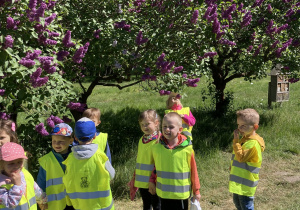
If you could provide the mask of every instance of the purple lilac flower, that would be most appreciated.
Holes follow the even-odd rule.
[[[49,134],[45,128],[44,125],[44,123],[41,123],[35,126],[35,130],[39,133],[44,136],[48,136]]]
[[[209,16],[212,9],[212,7],[208,7],[203,17],[205,19],[207,19]]]
[[[38,56],[43,52],[40,50],[34,50],[34,51],[32,54],[31,51],[28,51],[26,54],[25,58],[28,59],[33,60],[37,58],[38,58]]]
[[[28,8],[31,10],[35,9],[37,5],[37,0],[29,0]]]
[[[267,10],[271,13],[272,13],[272,9],[271,4],[268,4],[267,6]]]
[[[299,78],[290,78],[288,81],[291,83],[295,83],[299,81]]]
[[[58,37],[60,34],[57,32],[52,32],[48,30],[47,32],[48,32],[49,37]]]
[[[156,81],[157,79],[157,77],[155,76],[150,76],[150,80],[152,81]]]
[[[233,4],[229,7],[227,7],[229,8],[222,13],[222,17],[225,19],[233,19],[231,17],[231,13],[235,11],[236,9],[236,4]]]
[[[85,111],[87,107],[87,105],[83,103],[78,103],[70,102],[67,106],[69,109],[81,112]]]
[[[272,44],[271,48],[275,48],[279,42],[279,40],[277,40]]]
[[[247,50],[247,52],[251,52],[253,48],[253,47],[254,46],[250,45]]]
[[[7,26],[6,24],[7,29],[11,29],[16,30],[17,28],[17,21],[13,21],[15,20],[11,17],[7,17]]]
[[[262,44],[260,44],[256,50],[253,55],[255,58],[260,52],[261,47],[262,49]]]
[[[195,10],[192,16],[191,21],[192,24],[196,24],[199,16],[199,11],[197,10]]]
[[[151,70],[148,66],[145,70],[145,73],[149,74],[151,71]]]
[[[295,13],[293,9],[289,9],[286,13],[285,17],[289,17],[293,15]]]
[[[233,46],[237,45],[236,44],[235,42],[227,40],[227,39],[222,38],[219,42],[221,44]]]
[[[144,38],[143,40],[143,36],[142,31],[139,31],[139,32],[136,38],[136,43],[138,46],[147,42],[148,40],[148,38]]]
[[[242,2],[237,9],[238,11],[242,11],[244,4]]]
[[[20,64],[28,68],[29,68],[35,65],[35,61],[34,61],[30,59],[23,58],[19,61],[19,65]]]
[[[165,95],[165,90],[160,90],[159,93],[161,96]]]
[[[187,78],[187,74],[182,74],[183,79],[184,78]]]
[[[261,5],[264,0],[256,0],[254,4],[253,3],[252,8],[261,6]]]
[[[40,77],[42,72],[42,70],[39,66],[39,68],[37,68],[37,70],[33,73],[32,74],[30,77],[29,83],[30,82],[34,88],[42,86],[47,83],[49,79],[48,77],[44,77],[42,78]]]
[[[70,53],[67,51],[60,51],[56,54],[57,56],[57,60],[59,61],[63,61]]]
[[[216,33],[220,33],[220,24],[217,18],[215,18],[213,24],[213,28],[212,32],[218,34]]]
[[[52,15],[46,18],[45,17],[45,22],[47,25],[51,24],[51,23],[56,17],[56,13],[53,13]]]
[[[55,124],[53,120],[52,119],[53,115],[51,115],[46,121],[48,126],[52,128],[56,127],[55,126]]]
[[[277,29],[277,27],[272,28],[273,26],[273,20],[270,20],[269,24],[266,31],[266,34],[271,35],[273,34],[271,33],[276,33]]]
[[[101,29],[97,29],[99,30],[94,31],[94,36],[97,40],[98,39],[101,37],[99,35],[101,31]]]
[[[278,33],[278,34],[282,31],[288,28],[288,24],[285,24],[281,26],[277,29],[276,33]]]
[[[222,32],[217,33],[216,39],[220,39],[225,33],[224,31]]]
[[[52,117],[51,118],[55,124],[63,123],[64,121],[57,116],[52,116],[51,114]]]
[[[44,44],[47,45],[56,45],[57,43],[57,41],[49,39],[47,39]]]
[[[0,96],[3,96],[5,93],[5,89],[0,89]]]
[[[178,66],[180,67],[175,67],[174,69],[174,73],[177,73],[183,70],[183,66]]]
[[[8,35],[5,37],[4,45],[4,49],[8,48],[12,48],[13,46],[14,38],[13,40],[12,36]]]
[[[46,3],[42,2],[40,5],[40,6],[36,11],[35,16],[35,20],[39,22],[40,22],[40,19],[38,18],[43,17],[44,17],[45,9],[46,11],[47,7]]]
[[[250,23],[252,19],[251,11],[248,11],[243,17],[243,22],[242,20],[241,26],[242,28],[248,26]]]
[[[6,120],[10,119],[10,115],[4,112],[0,112],[0,119],[2,119]]]
[[[64,36],[62,43],[63,41],[64,46],[68,48],[75,46],[75,43],[71,42],[71,31],[68,30],[65,35],[65,38]]]
[[[82,62],[82,57],[83,59],[87,51],[89,46],[89,42],[88,42],[82,47],[81,47],[77,50],[72,58],[74,62],[78,64]]]
[[[254,31],[251,36],[251,39],[254,40],[255,40],[256,36],[256,33]]]
[[[258,20],[258,24],[260,25],[266,20],[264,19],[266,18],[262,17]]]
[[[150,75],[146,74],[147,75],[142,75],[141,80],[144,81],[150,79]]]
[[[72,120],[66,116],[63,116],[63,119],[62,119],[65,123],[69,123],[73,121]]]
[[[203,57],[207,58],[208,57],[213,57],[217,55],[217,52],[209,52],[205,53]]]
[[[90,44],[91,43],[87,42],[86,43],[83,47],[84,49],[83,53],[86,54],[88,50],[88,48]]]
[[[186,83],[187,86],[192,87],[197,87],[197,84],[196,83],[200,81],[200,78],[195,78],[197,79],[188,79]]]

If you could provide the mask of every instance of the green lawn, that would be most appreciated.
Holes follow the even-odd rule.
[[[258,133],[264,138],[266,145],[266,150],[263,154],[264,159],[262,165],[261,176],[256,195],[256,209],[300,209],[300,164],[299,166],[300,156],[299,126],[300,122],[299,113],[300,83],[291,84],[290,101],[281,103],[273,103],[271,108],[268,107],[268,84],[270,77],[258,81],[248,82],[238,78],[227,85],[227,90],[234,92],[234,100],[230,112],[220,118],[215,117],[210,101],[202,102],[201,90],[207,86],[206,80],[201,80],[198,88],[190,88],[186,90],[187,97],[181,100],[184,106],[189,106],[197,121],[193,129],[193,141],[201,187],[201,204],[204,209],[234,209],[230,193],[228,191],[228,181],[231,150],[232,133],[236,126],[236,120],[235,111],[239,109],[254,108],[259,112],[261,119]],[[138,140],[142,134],[138,124],[138,116],[141,111],[148,109],[156,109],[162,118],[165,108],[165,102],[168,96],[161,96],[157,93],[142,92],[139,85],[121,90],[111,87],[97,87],[88,101],[89,107],[96,107],[101,109],[102,114],[99,129],[109,134],[109,142],[112,152],[112,163],[116,170],[116,176],[112,184],[113,195],[119,209],[125,209],[136,208],[136,203],[128,202],[129,191],[126,185],[131,178],[134,170]],[[141,201],[137,198],[140,206]]]

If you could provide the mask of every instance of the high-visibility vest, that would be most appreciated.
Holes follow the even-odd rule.
[[[249,140],[242,145],[242,148],[245,150],[255,147],[258,153],[258,161],[257,163],[247,162],[240,162],[236,159],[234,151],[233,151],[231,163],[230,179],[229,184],[229,191],[236,194],[240,195],[249,196],[254,196],[258,182],[259,178],[259,171],[261,167],[262,157],[261,151],[261,147],[257,140]]]
[[[192,135],[192,130],[193,126],[189,126],[183,119],[182,121],[182,125],[183,129],[182,134],[190,138],[190,140],[193,140]],[[175,112],[179,114],[179,115],[184,114],[189,115],[190,113],[190,108],[188,107],[184,107],[180,110],[170,110],[172,109],[165,110],[165,114],[169,113],[170,112]]]
[[[152,147],[153,152],[152,152],[155,164],[157,177],[156,190],[157,195],[162,198],[167,199],[186,199],[190,197],[191,191],[191,167],[190,163],[193,152],[192,145],[187,146],[183,147],[178,147],[174,149],[169,149],[164,147],[160,142]]]
[[[60,164],[57,160],[52,151],[50,152],[39,159],[40,166],[46,171],[46,192],[48,200],[48,208],[50,209],[63,210],[66,206],[66,193],[64,185],[62,181],[62,178],[64,174],[64,172]]]
[[[23,167],[22,171],[24,175],[26,183],[26,195],[22,195],[22,197],[20,201],[18,206],[15,208],[13,209],[18,210],[37,210],[37,206],[36,201],[34,189],[34,180],[31,174],[24,168]],[[6,184],[8,185],[3,185],[0,187],[4,187],[8,189],[8,190],[14,185],[12,184]],[[0,209],[3,210],[11,210],[10,208],[6,208],[4,205],[0,205]]]
[[[108,135],[107,133],[103,133],[101,132],[93,141],[93,143],[98,144],[98,149],[99,149],[104,152],[106,147]]]
[[[67,159],[62,163],[66,165],[65,175],[63,177],[63,182],[65,185],[67,193],[71,201],[72,205],[75,209],[86,210],[107,210],[114,209],[113,201],[110,186],[110,177],[109,173],[105,168],[105,163],[108,159],[104,153],[99,150],[97,150],[95,154],[91,157],[87,159],[83,159],[79,160],[74,157],[73,153],[70,153]]]
[[[154,165],[151,160],[151,150],[152,146],[156,144],[157,140],[152,140],[152,141],[145,144],[143,143],[142,138],[139,141],[137,158],[136,162],[135,179],[134,186],[136,187],[148,189],[149,187],[149,179],[154,168]]]

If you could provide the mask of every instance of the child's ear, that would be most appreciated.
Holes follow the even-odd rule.
[[[256,130],[260,127],[259,126],[258,124],[254,124],[254,130]]]
[[[180,133],[182,133],[183,129],[183,127],[180,127],[179,130]]]

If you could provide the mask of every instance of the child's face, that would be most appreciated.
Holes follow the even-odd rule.
[[[10,142],[10,136],[4,131],[0,131],[0,147],[4,145],[6,143]]]
[[[22,170],[23,166],[24,160],[23,158],[20,158],[15,160],[9,161],[3,161],[2,166],[2,167],[4,171],[7,176],[11,177],[13,173],[18,173]]]
[[[62,154],[66,154],[68,152],[68,148],[71,143],[72,143],[73,139],[70,137],[66,136],[52,135],[52,146],[54,150],[58,153]]]
[[[101,123],[100,119],[94,116],[94,117],[89,118],[94,122],[96,127]]]
[[[140,125],[140,127],[144,134],[147,135],[153,134],[157,129],[158,125],[158,120],[154,121],[149,119],[145,119],[143,120],[139,123]]]
[[[168,103],[169,108],[171,108],[176,104],[177,105],[181,105],[180,99],[176,98],[176,96],[169,98]]]
[[[162,132],[164,136],[167,140],[173,140],[177,138],[178,134],[182,132],[182,126],[179,126],[179,123],[176,118],[168,117],[164,117],[162,125]]]
[[[249,135],[253,132],[254,128],[254,125],[249,124],[249,123],[242,118],[240,117],[237,118],[238,129],[241,134],[241,135],[245,136]]]

